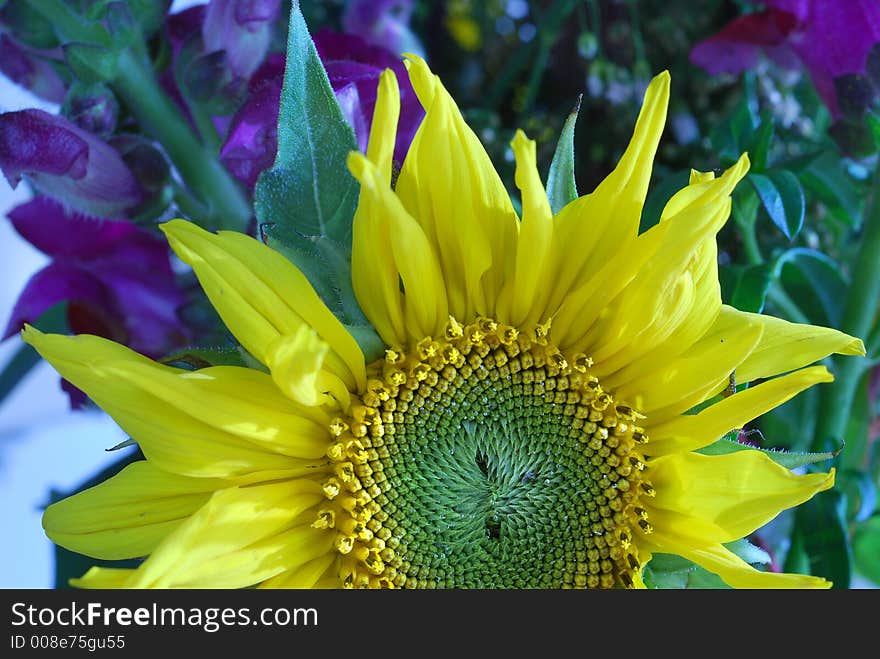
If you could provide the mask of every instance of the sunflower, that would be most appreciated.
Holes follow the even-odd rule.
[[[74,584],[85,587],[369,587],[471,588],[642,587],[644,568],[654,553],[676,553],[706,568],[734,587],[828,587],[820,577],[760,572],[724,547],[834,483],[834,472],[795,475],[755,449],[708,456],[698,450],[831,375],[815,362],[832,353],[863,355],[862,342],[835,330],[796,324],[721,304],[715,237],[730,213],[730,193],[749,168],[746,155],[719,177],[693,171],[689,185],[668,201],[659,224],[639,235],[639,220],[668,104],[669,76],[661,73],[649,85],[631,142],[616,168],[591,194],[579,197],[553,216],[536,165],[535,144],[518,131],[512,142],[522,206],[521,220],[482,146],[440,81],[419,57],[408,58],[409,76],[427,113],[393,186],[391,168],[400,100],[392,71],[382,75],[367,154],[351,153],[347,165],[362,187],[353,226],[352,269],[356,299],[386,345],[384,355],[371,361],[294,265],[252,237],[232,232],[210,233],[179,219],[161,226],[177,256],[190,265],[229,330],[264,370],[222,365],[188,372],[153,362],[116,343],[92,336],[63,337],[26,329],[23,337],[135,438],[146,457],[98,486],[54,504],[44,512],[45,532],[58,545],[100,559],[146,558],[136,569],[93,568]],[[732,374],[753,386],[722,397]]]

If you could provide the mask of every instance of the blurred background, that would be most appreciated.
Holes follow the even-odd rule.
[[[751,537],[767,569],[809,572],[831,578],[839,588],[877,588],[880,583],[880,521],[876,497],[880,468],[878,405],[880,347],[876,287],[865,245],[880,217],[876,180],[880,129],[880,4],[873,0],[700,0],[375,0],[325,0],[300,3],[339,102],[363,149],[379,72],[386,66],[400,67],[400,53],[422,53],[453,95],[516,199],[510,138],[520,126],[538,143],[539,167],[545,177],[557,147],[573,140],[575,183],[581,195],[591,190],[612,168],[628,142],[649,78],[666,69],[673,75],[670,110],[642,220],[642,230],[656,223],[667,199],[687,182],[690,169],[719,172],[748,150],[753,169],[734,194],[733,216],[718,237],[722,297],[738,308],[846,330],[865,340],[869,355],[837,380],[839,396],[811,390],[748,426],[736,439],[764,448],[821,454],[823,459],[799,469],[838,469],[837,487],[793,511],[788,511]],[[246,204],[239,229],[252,230],[249,212],[257,176],[272,164],[289,3],[280,0],[140,3],[60,2],[73,11],[117,27],[135,16],[160,92],[172,100],[173,120],[206,145],[224,183],[211,190],[186,163],[187,149],[145,129],[144,111],[131,102],[133,92],[66,43],[61,49],[49,24],[24,2],[0,2],[0,108],[10,126],[23,119],[17,112],[37,107],[67,124],[35,114],[40,124],[84,139],[95,154],[111,145],[114,162],[71,183],[56,165],[33,156],[53,149],[37,140],[27,148],[5,136],[0,147],[0,215],[7,216],[36,196],[60,201],[68,215],[121,219],[144,232],[135,246],[150,264],[160,249],[162,265],[147,284],[125,263],[95,264],[91,254],[45,253],[21,220],[0,221],[0,323],[11,322],[11,336],[0,343],[0,491],[7,542],[0,543],[1,587],[62,587],[92,562],[54,548],[41,531],[40,518],[44,505],[116,470],[136,455],[132,446],[109,451],[127,439],[114,423],[76,392],[62,389],[58,376],[46,363],[31,364],[16,332],[21,322],[62,324],[65,330],[99,333],[180,366],[217,363],[235,349],[190,277],[156,242],[155,223],[180,215],[215,227],[206,207],[230,209],[221,221],[231,222]],[[88,274],[105,307],[65,280],[51,290],[29,285],[36,273],[60,261]],[[422,116],[413,94],[404,87],[399,156]],[[669,587],[718,586],[690,565],[680,564]],[[113,184],[92,180],[115,166]],[[122,199],[128,180],[137,199]],[[236,193],[211,199],[219,187]]]

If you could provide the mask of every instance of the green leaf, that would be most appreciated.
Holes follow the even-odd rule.
[[[753,173],[748,176],[772,222],[778,227],[789,240],[794,239],[800,231],[803,225],[805,209],[805,201],[802,187],[796,176],[788,170],[772,170],[763,174]]]
[[[645,568],[643,577],[648,588],[661,589],[682,589],[686,588],[689,574],[695,566],[692,562],[679,556],[670,554],[655,553]]]
[[[149,37],[159,30],[163,23],[172,3],[172,0],[127,0],[126,4],[140,26],[141,31],[144,37]]]
[[[777,260],[781,282],[793,301],[808,314],[812,322],[833,327],[839,326],[842,313],[842,305],[849,287],[842,275],[838,264],[830,257],[820,252],[806,248],[791,248],[780,255]]]
[[[116,75],[118,53],[106,47],[83,43],[67,43],[62,47],[67,63],[78,78],[88,84],[92,84],[111,81]]]
[[[784,451],[777,449],[765,449],[743,444],[727,437],[724,437],[697,451],[704,455],[723,455],[746,450],[756,450],[762,452],[779,465],[791,469],[832,459],[839,454],[843,447],[834,452],[818,453],[805,453]]]
[[[822,202],[832,216],[849,227],[858,228],[862,215],[861,211],[862,197],[854,181],[846,172],[839,154],[833,149],[827,149],[817,156],[809,158],[796,173],[810,197]]]
[[[766,168],[768,163],[770,149],[775,133],[775,127],[772,118],[769,114],[762,115],[762,120],[760,125],[750,141],[747,147],[751,164],[750,171],[757,173],[763,172]]]
[[[643,575],[646,586],[652,589],[730,589],[721,578],[698,565],[680,556],[669,554],[655,553],[645,568]]]
[[[574,130],[580,107],[582,95],[580,95],[574,108],[565,121],[548,173],[546,190],[552,211],[554,215],[578,196],[574,171]]]
[[[688,185],[690,174],[690,170],[678,170],[666,174],[661,178],[659,183],[650,187],[643,209],[639,229],[641,233],[658,224],[663,209],[673,195]]]
[[[0,404],[7,397],[24,378],[41,360],[39,354],[30,346],[26,344],[22,344],[16,351],[0,372]]]
[[[747,150],[754,136],[758,121],[755,114],[746,102],[740,102],[727,118],[715,124],[709,135],[710,141],[713,149],[722,159],[731,164],[737,160],[742,153]]]
[[[0,404],[8,396],[23,379],[41,360],[40,356],[30,345],[22,344],[0,372]],[[32,325],[44,333],[68,333],[67,312],[67,302],[61,302],[47,309]]]
[[[347,154],[357,149],[354,133],[344,119],[297,2],[293,2],[290,14],[285,72],[278,122],[278,150],[274,166],[261,175],[255,188],[255,209],[262,241],[283,254],[301,269],[324,302],[343,323],[363,329],[361,336],[369,337],[370,327],[358,305],[351,283],[351,256],[352,222],[358,200],[359,186],[346,167]]]
[[[876,515],[856,528],[853,539],[853,550],[855,570],[872,581],[880,589],[880,515]]]
[[[841,492],[833,489],[819,493],[798,507],[795,514],[795,522],[792,534],[792,546],[802,549],[803,557],[796,551],[790,551],[785,561],[784,572],[800,571],[798,563],[802,558],[806,559],[809,573],[832,581],[834,589],[847,589],[850,585],[852,560],[845,520],[846,498]]]
[[[746,266],[731,265],[719,267],[719,278],[721,286],[723,302],[743,311],[758,313],[762,311],[769,288],[775,277],[775,268],[772,263],[764,263],[756,265]]]

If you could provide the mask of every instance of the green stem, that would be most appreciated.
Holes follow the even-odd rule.
[[[875,170],[873,189],[874,193],[864,226],[864,232],[856,260],[851,283],[844,304],[840,329],[855,337],[868,338],[880,301],[880,236],[880,165]],[[823,390],[823,395],[820,402],[819,419],[814,439],[814,448],[821,446],[828,440],[838,441],[844,434],[859,382],[869,364],[867,357],[839,356],[834,358],[836,369],[836,382]],[[866,446],[866,437],[855,438],[859,445],[849,445],[843,455],[843,466],[858,468],[862,463]]]
[[[756,235],[754,227],[756,223],[752,222],[739,222],[745,255],[748,262],[752,265],[757,265],[763,263],[764,261]]]
[[[173,199],[179,210],[188,218],[194,218],[203,217],[207,214],[207,210],[203,204],[191,194],[189,190],[176,181],[172,180],[171,184],[171,188],[173,192]]]
[[[157,139],[163,146],[183,179],[196,195],[207,207],[208,214],[207,223],[209,227],[245,231],[251,216],[251,208],[239,185],[205,145],[197,140],[175,106],[159,86],[151,69],[127,50],[121,54],[118,63],[118,74],[112,85],[145,131]]]

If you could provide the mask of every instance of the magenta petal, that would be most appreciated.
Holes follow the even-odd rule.
[[[106,289],[98,279],[75,264],[60,262],[53,262],[32,276],[21,293],[13,309],[4,334],[4,339],[20,331],[25,323],[33,323],[47,310],[59,302],[77,300],[99,308],[108,304]]]
[[[794,16],[786,12],[770,10],[763,12],[749,14],[734,20],[713,36],[697,44],[690,53],[691,62],[701,67],[713,76],[722,73],[737,74],[754,67],[763,48],[782,46],[796,23]]]
[[[99,219],[64,209],[59,203],[44,197],[39,197],[13,209],[9,215],[17,231],[27,240],[54,258],[53,263],[32,279],[18,301],[8,331],[15,332],[23,322],[35,320],[45,309],[60,301],[68,301],[68,319],[72,332],[95,334],[121,342],[148,356],[158,357],[187,342],[187,332],[177,316],[177,310],[187,299],[178,286],[170,263],[167,243],[160,237],[126,220]]]
[[[16,42],[6,34],[0,34],[0,72],[14,82],[44,99],[58,104],[63,101],[66,89],[62,80],[49,62],[33,54]]]
[[[0,114],[0,167],[12,185],[16,185],[22,174],[27,174],[31,183],[42,193],[62,201],[67,206],[100,217],[120,216],[143,199],[143,191],[119,153],[98,137],[81,129],[66,118],[35,109]]]
[[[233,118],[227,140],[221,151],[221,160],[234,176],[246,184],[252,190],[260,173],[273,165],[277,148],[277,126],[281,88],[281,75],[272,83],[266,83],[252,93],[246,102]]]
[[[353,81],[357,86],[361,119],[352,120],[355,132],[361,120],[366,127],[371,126],[379,77],[386,68],[391,68],[397,77],[401,96],[401,109],[394,158],[398,163],[402,163],[417,129],[425,113],[413,89],[401,58],[386,49],[370,45],[358,36],[335,32],[326,28],[319,31],[313,36],[316,47],[326,69],[332,85],[337,94]],[[353,107],[349,112],[354,113]]]
[[[46,254],[55,257],[67,257],[88,259],[90,255],[112,246],[139,230],[134,224],[125,220],[102,220],[72,211],[66,211],[58,202],[43,196],[39,196],[14,208],[8,215],[15,229],[23,238]]]
[[[0,114],[0,167],[10,184],[15,187],[24,172],[38,172],[59,176],[66,176],[77,180],[86,177],[89,149],[87,141],[64,125],[64,121],[42,110],[28,109]]]
[[[851,0],[844,2],[829,0],[814,0],[811,5],[811,11],[802,29],[792,37],[791,44],[810,72],[812,80],[820,95],[835,117],[840,115],[833,80],[841,75],[864,73],[868,55],[874,44],[880,42],[880,3],[876,0]]]
[[[342,27],[346,33],[358,35],[371,44],[383,47],[397,54],[408,52],[423,54],[423,47],[408,25],[413,11],[413,0],[349,0],[342,18]]]
[[[267,53],[271,36],[271,24],[278,16],[280,9],[280,0],[211,0],[208,4],[202,29],[202,36],[205,46],[206,52],[225,51],[227,64],[235,77],[248,78],[258,67]]]

